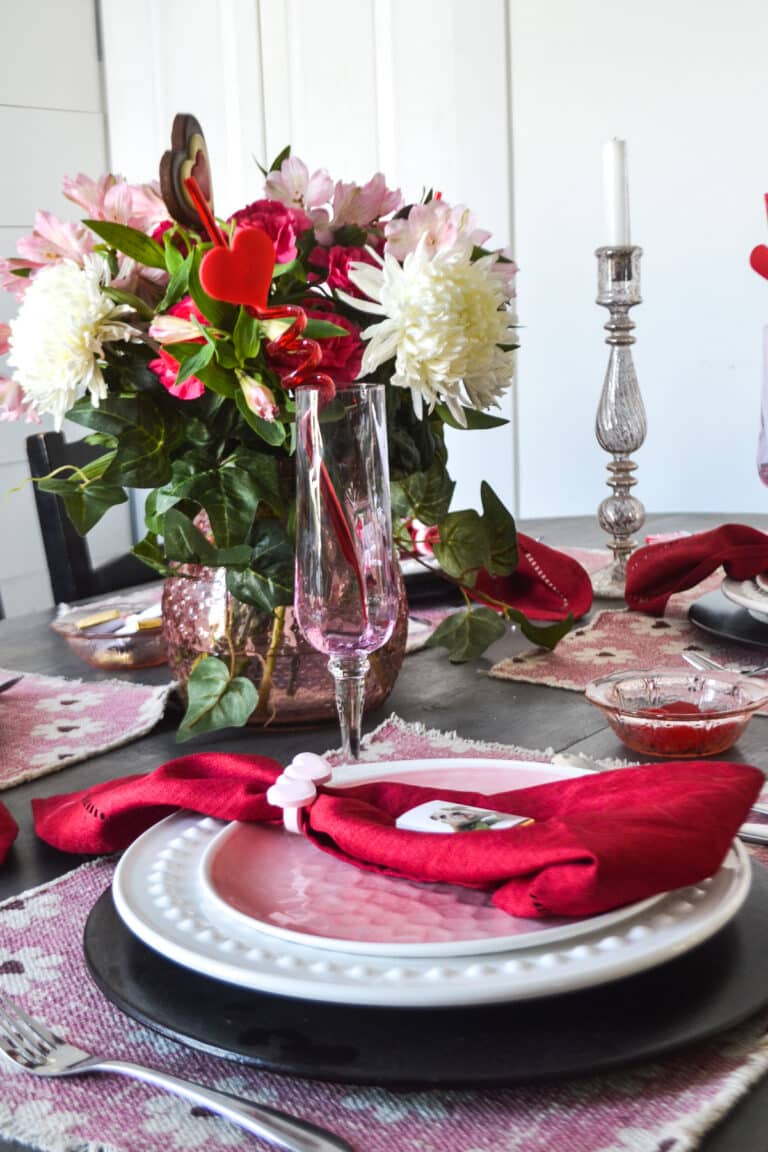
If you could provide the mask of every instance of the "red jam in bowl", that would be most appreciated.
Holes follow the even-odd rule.
[[[592,682],[586,689],[587,700],[601,708],[614,733],[630,748],[642,754],[673,759],[714,755],[729,749],[739,739],[756,709],[768,704],[768,693],[765,686],[730,673],[692,673],[661,670],[648,672],[630,672],[615,674]]]

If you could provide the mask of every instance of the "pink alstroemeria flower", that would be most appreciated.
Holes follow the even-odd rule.
[[[280,201],[291,207],[300,209],[311,214],[313,209],[319,209],[329,201],[334,187],[332,179],[326,169],[319,169],[310,176],[306,164],[298,158],[292,156],[285,159],[279,170],[269,173],[265,183],[265,191],[268,198]]]
[[[203,342],[200,334],[199,325],[206,325],[208,322],[191,298],[187,296],[173,305],[165,315],[156,316],[149,329],[149,336],[161,344],[168,344],[182,342]]]
[[[414,205],[406,217],[392,220],[385,225],[386,244],[384,249],[401,262],[416,249],[423,237],[425,250],[431,254],[453,248],[461,242],[470,251],[476,246],[481,248],[490,237],[491,233],[478,228],[473,214],[462,205],[452,207],[441,199],[436,198],[427,203]]]
[[[12,294],[18,299],[22,299],[30,281],[29,276],[22,276],[14,274],[14,269],[31,271],[40,266],[21,259],[12,258],[10,259],[0,259],[0,288]]]
[[[334,188],[331,227],[334,231],[345,225],[353,225],[364,227],[400,208],[402,204],[402,198],[400,190],[388,190],[383,173],[376,173],[363,187],[353,183],[337,182]]]
[[[240,378],[240,386],[248,408],[253,414],[266,421],[272,423],[279,415],[279,408],[276,402],[274,394],[271,389],[261,382],[251,377],[243,375]]]
[[[39,423],[40,419],[32,405],[25,401],[21,386],[14,380],[0,375],[0,422],[14,422],[23,417],[29,422]],[[0,356],[6,354],[9,350],[10,325],[0,323]]]
[[[63,181],[64,195],[83,209],[91,219],[105,220],[123,224],[149,233],[162,221],[167,219],[168,213],[160,194],[159,185],[155,184],[130,185],[123,177],[107,173],[95,181],[80,172],[75,178],[65,177]]]
[[[64,221],[52,213],[38,210],[35,215],[35,226],[32,233],[17,242],[18,255],[34,269],[66,258],[82,266],[84,257],[93,251],[95,244],[95,236],[83,225],[76,222]]]

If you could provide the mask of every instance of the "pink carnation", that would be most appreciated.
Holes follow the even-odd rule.
[[[334,245],[328,248],[317,246],[310,255],[310,263],[325,270],[325,275],[319,278],[333,290],[340,290],[354,297],[360,297],[364,295],[349,279],[349,267],[352,262],[375,263],[368,249],[352,246]]]
[[[196,376],[190,376],[180,384],[176,383],[180,365],[178,361],[163,348],[161,348],[157,359],[150,361],[149,366],[165,389],[172,395],[182,400],[191,400],[199,398],[205,390],[204,385]]]
[[[269,235],[275,243],[277,263],[288,263],[297,257],[296,241],[300,234],[313,226],[310,218],[301,210],[289,207],[279,201],[265,199],[256,201],[235,213],[229,218],[244,227],[259,227]]]

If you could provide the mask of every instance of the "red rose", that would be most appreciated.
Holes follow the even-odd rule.
[[[270,236],[275,245],[277,263],[288,263],[297,257],[296,240],[301,233],[312,227],[311,219],[302,211],[272,200],[259,200],[236,212],[229,218],[244,227],[259,227]]]

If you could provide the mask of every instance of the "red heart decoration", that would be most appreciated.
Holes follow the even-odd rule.
[[[200,269],[200,282],[206,293],[213,298],[236,304],[248,305],[258,308],[265,308],[275,263],[275,245],[267,233],[258,227],[246,227],[236,231],[231,248],[217,246],[208,251],[202,259]]]
[[[750,257],[750,262],[752,269],[768,280],[768,247],[765,245],[758,245],[752,251]]]

